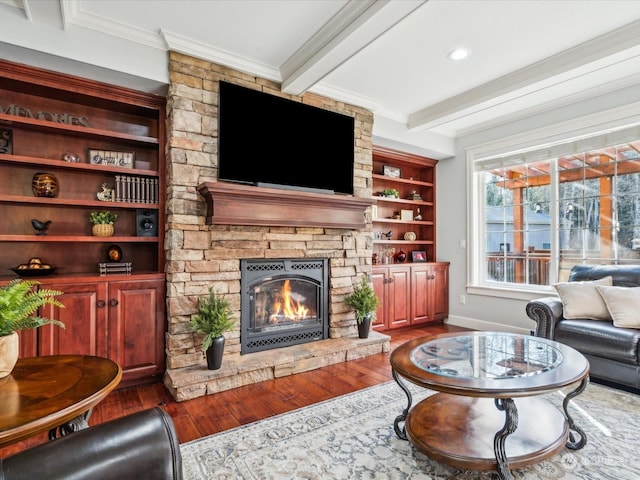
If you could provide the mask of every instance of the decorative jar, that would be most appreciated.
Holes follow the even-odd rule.
[[[34,175],[32,181],[32,188],[33,192],[36,197],[46,197],[53,198],[58,196],[59,186],[58,180],[54,174],[40,172],[35,174]]]

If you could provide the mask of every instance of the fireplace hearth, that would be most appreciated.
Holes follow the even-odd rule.
[[[240,334],[241,354],[250,353],[311,342],[328,338],[328,259],[242,259],[241,264],[241,329]]]

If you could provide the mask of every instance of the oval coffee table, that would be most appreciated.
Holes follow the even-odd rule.
[[[393,351],[390,359],[393,377],[408,397],[408,406],[394,421],[394,430],[400,438],[407,440],[429,457],[460,468],[480,470],[496,470],[499,479],[513,479],[509,468],[521,468],[553,456],[565,446],[571,449],[581,449],[586,443],[586,435],[574,422],[567,410],[570,400],[584,391],[589,381],[589,364],[586,358],[573,348],[548,339],[502,332],[469,332],[437,335],[413,340],[402,345]],[[412,396],[403,379],[420,386],[438,391],[411,408]],[[577,387],[565,396],[562,411],[540,395],[551,393],[573,384]]]

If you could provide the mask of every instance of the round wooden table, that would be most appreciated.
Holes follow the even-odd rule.
[[[88,426],[87,422],[92,408],[107,396],[119,384],[122,374],[121,366],[107,358],[79,355],[61,355],[20,358],[11,374],[0,380],[0,447],[19,441],[48,430],[50,438],[55,438],[57,430],[62,435]]]
[[[563,448],[578,449],[586,445],[586,435],[573,421],[567,410],[569,400],[584,391],[588,383],[589,364],[585,357],[573,348],[548,339],[501,332],[470,332],[437,335],[413,340],[402,345],[392,352],[390,360],[394,379],[408,396],[408,406],[394,421],[395,432],[401,438],[408,440],[429,457],[461,468],[483,470],[496,470],[499,479],[513,479],[509,468],[520,468],[549,458]],[[440,392],[428,397],[411,409],[412,396],[402,379]],[[565,397],[562,411],[540,396],[574,384],[579,385]]]

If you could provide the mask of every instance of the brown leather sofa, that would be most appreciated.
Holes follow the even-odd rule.
[[[566,319],[563,315],[563,305],[559,297],[545,297],[529,302],[526,307],[526,314],[536,322],[536,336],[552,339],[575,348],[587,358],[590,364],[590,375],[592,379],[616,386],[622,386],[635,391],[640,388],[640,329],[615,327],[613,321],[586,319]],[[629,287],[640,287],[640,265],[577,265],[572,268],[568,281],[593,281],[608,276],[612,277],[614,286]]]
[[[171,418],[161,409],[156,407],[87,428],[23,451],[11,456],[0,460],[0,480],[32,480],[36,479],[59,480],[122,480],[126,479],[183,480],[182,459],[177,438]]]

